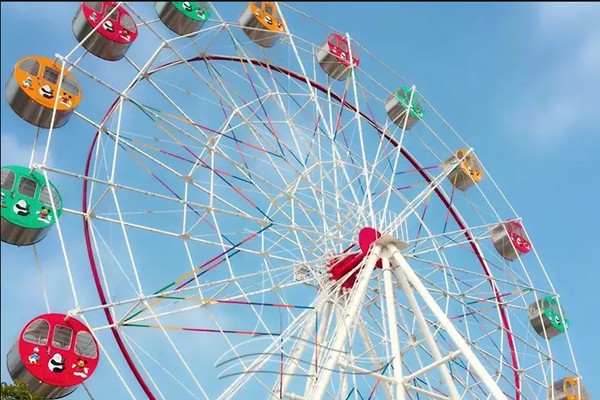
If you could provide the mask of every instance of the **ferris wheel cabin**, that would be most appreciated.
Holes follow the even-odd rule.
[[[22,331],[17,341],[8,352],[7,359],[7,370],[14,381],[24,382],[32,393],[46,399],[54,399],[64,397],[70,394],[93,374],[98,364],[99,357],[97,343],[90,330],[81,322],[74,318],[63,314],[52,313],[39,316],[28,323]]]
[[[548,400],[591,400],[591,398],[585,387],[581,383],[579,379],[574,377],[567,377],[556,382],[548,389]]]
[[[249,2],[246,7],[239,16],[239,23],[246,35],[254,42],[261,47],[268,48],[274,46],[280,34],[286,31],[285,27],[279,19],[278,10],[275,3],[267,2]]]
[[[446,168],[452,168],[452,170],[447,177],[455,188],[460,190],[465,191],[475,184],[481,181],[483,177],[482,166],[472,153],[467,154],[467,151],[460,149],[446,160]],[[458,165],[453,165],[457,163],[458,161]]]
[[[66,124],[81,101],[81,92],[79,84],[73,75],[66,68],[63,72],[63,78],[59,89],[58,85],[61,73],[62,65],[55,61],[44,57],[30,56],[20,59],[13,69],[5,88],[5,97],[12,110],[24,120],[38,127],[45,129],[50,128],[55,107],[56,105],[53,127],[58,128]]]
[[[344,36],[335,33],[331,33],[321,47],[317,50],[316,57],[319,64],[326,74],[335,80],[342,81],[347,78],[351,66],[350,59],[350,47],[347,40]],[[354,48],[352,48],[352,63],[355,68],[359,66],[360,60]]]
[[[417,122],[424,117],[424,113],[421,101],[416,92],[413,95],[413,90],[405,87],[400,87],[385,100],[384,105],[388,116],[394,124],[401,128],[404,128],[406,122],[405,130],[410,130],[414,125]],[[407,111],[410,103],[410,112]]]
[[[180,36],[191,34],[189,37],[194,37],[211,15],[210,5],[206,2],[155,2],[155,9],[158,16],[165,26]]]
[[[72,24],[72,29],[76,38],[86,50],[100,58],[109,61],[117,61],[123,58],[131,45],[136,40],[138,33],[136,23],[123,6],[117,7],[117,2],[83,2],[74,17]]]
[[[529,305],[528,310],[528,316],[533,329],[542,337],[550,339],[563,333],[569,329],[569,320],[564,310],[560,307],[556,298],[551,296],[546,296]]]
[[[35,244],[45,238],[48,232],[62,213],[62,199],[55,186],[51,182],[49,191],[44,175],[36,171],[30,172],[30,168],[19,166],[6,166],[1,168],[1,238],[3,242],[19,246],[23,246]]]
[[[499,224],[492,229],[491,235],[492,243],[500,255],[507,260],[512,261],[531,251],[531,243],[524,231],[522,224],[518,221],[510,220]]]

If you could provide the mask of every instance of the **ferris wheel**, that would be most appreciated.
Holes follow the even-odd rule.
[[[30,165],[2,165],[1,240],[37,256],[46,245],[61,249],[68,277],[69,307],[56,309],[46,300],[47,310],[27,310],[32,320],[18,332],[6,359],[10,376],[45,398],[61,398],[77,391],[90,396],[142,399],[405,399],[588,400],[569,339],[569,319],[521,220],[472,149],[416,88],[351,37],[287,3],[249,2],[228,16],[229,5],[197,2],[118,3],[84,1],[74,12],[72,28],[77,44],[65,54],[29,55],[17,61],[4,93],[11,109],[24,120],[23,129],[36,129]],[[79,156],[58,159],[48,156],[58,145]],[[74,252],[85,248],[86,258],[74,260]]]

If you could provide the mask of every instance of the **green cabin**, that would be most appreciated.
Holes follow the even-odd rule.
[[[46,178],[41,173],[22,166],[2,166],[1,171],[1,241],[18,246],[32,245],[42,240],[62,213],[62,199],[56,187],[50,182],[50,189],[46,183]]]

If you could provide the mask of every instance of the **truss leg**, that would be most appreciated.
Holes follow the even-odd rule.
[[[393,243],[388,243],[387,248],[392,254],[394,259],[404,274],[409,283],[413,285],[416,290],[436,317],[438,321],[456,346],[467,360],[474,371],[478,375],[495,400],[507,400],[507,398],[498,385],[486,369],[459,332],[434,299],[418,277],[414,272],[399,250]]]
[[[382,257],[385,299],[386,304],[392,354],[392,365],[394,369],[394,376],[398,383],[395,386],[395,394],[394,398],[398,400],[405,400],[406,397],[405,388],[402,383],[402,360],[400,350],[400,342],[397,325],[394,289],[392,279],[392,271],[390,267],[390,261],[388,257]]]
[[[367,258],[366,263],[359,275],[351,298],[348,305],[345,310],[345,315],[343,325],[338,326],[326,360],[324,365],[321,369],[317,382],[314,386],[314,390],[312,396],[308,397],[312,400],[321,400],[326,392],[329,383],[334,369],[337,365],[340,356],[350,331],[354,325],[357,316],[363,303],[364,298],[376,263],[380,257],[381,246],[376,244]]]

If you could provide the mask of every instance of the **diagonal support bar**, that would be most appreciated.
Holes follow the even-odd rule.
[[[442,356],[433,336],[425,319],[411,287],[406,278],[404,273],[401,268],[394,269],[394,273],[401,287],[404,292],[410,307],[424,336],[427,345],[435,361],[438,362],[442,360]],[[441,364],[439,367],[444,382],[450,392],[450,397],[454,400],[460,400],[460,396],[456,387],[453,379],[446,364]]]

